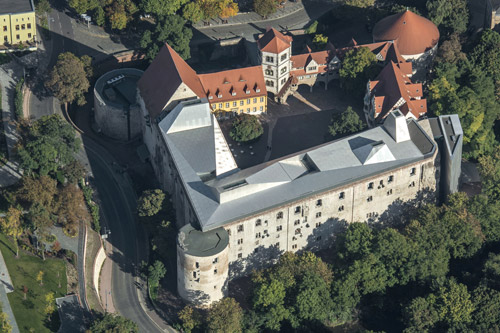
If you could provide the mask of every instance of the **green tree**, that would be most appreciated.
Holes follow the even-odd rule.
[[[160,280],[164,277],[166,273],[166,269],[164,265],[161,261],[157,260],[156,260],[153,265],[149,266],[148,269],[148,283],[150,290],[151,297],[156,300]]]
[[[48,321],[51,321],[51,317],[55,309],[54,301],[55,303],[55,297],[53,292],[52,292],[45,294],[45,303],[44,312],[47,316]]]
[[[9,320],[7,315],[5,312],[1,311],[0,314],[0,332],[3,333],[11,333],[12,331],[12,327]],[[3,310],[3,306],[0,302],[0,306],[2,307]]]
[[[100,6],[96,8],[93,15],[93,19],[99,27],[100,26],[104,26],[106,22],[106,14],[104,10],[101,6]]]
[[[221,12],[221,8],[219,4],[219,0],[197,0],[196,2],[200,7],[203,13],[203,20],[207,21],[216,17],[220,16]]]
[[[47,15],[50,13],[51,9],[51,8],[50,4],[48,0],[38,0],[35,5],[37,14],[42,15]]]
[[[91,6],[91,1],[87,0],[69,0],[69,6],[75,10],[78,14],[83,14],[92,9]]]
[[[37,274],[36,279],[40,284],[41,286],[43,285],[43,281],[44,273],[43,271],[39,271]]]
[[[182,6],[188,2],[187,0],[141,0],[140,5],[142,9],[145,13],[149,13],[155,15],[157,18],[168,15],[174,15]]]
[[[364,129],[365,125],[356,112],[349,105],[346,110],[339,114],[335,114],[332,118],[331,124],[329,127],[329,133],[333,136],[341,136],[358,132]]]
[[[207,332],[224,332],[233,333],[242,332],[243,311],[238,303],[235,299],[231,298],[224,298],[219,301],[214,303],[211,307],[208,313],[207,320]]]
[[[134,333],[138,333],[139,329],[136,323],[135,323],[129,319],[113,314],[109,313],[105,313],[104,315],[96,317],[93,322],[90,329],[90,333],[117,333],[121,332]]]
[[[324,34],[316,34],[313,39],[313,44],[316,50],[323,50],[325,47],[328,41],[328,37],[323,35]]]
[[[134,15],[138,10],[135,4],[132,0],[107,0],[106,14],[112,29],[123,30],[132,19],[132,15]]]
[[[178,313],[178,317],[181,322],[181,325],[184,332],[189,333],[193,330],[199,328],[202,324],[202,320],[203,322],[201,315],[198,311],[199,310],[194,309],[190,306],[186,306]]]
[[[162,210],[166,196],[164,192],[160,189],[156,189],[152,190],[148,190],[144,191],[138,200],[137,208],[138,210],[138,215],[142,217],[150,217],[155,215]]]
[[[443,32],[447,34],[456,33],[462,34],[467,30],[469,19],[469,12],[466,0],[428,0],[426,5],[429,17],[441,30]]]
[[[481,285],[472,292],[472,301],[473,301],[475,310],[472,314],[472,322],[470,327],[473,332],[494,332],[499,330],[500,326],[500,292],[497,290],[491,289],[485,286]]]
[[[61,189],[57,198],[57,212],[59,221],[68,235],[72,236],[76,236],[78,232],[78,226],[80,221],[86,223],[90,221],[90,216],[85,203],[83,193],[79,187],[73,184],[68,184]]]
[[[380,70],[377,65],[377,60],[375,55],[367,47],[361,47],[350,50],[346,53],[339,72],[341,83],[345,90],[348,92],[360,95],[364,93],[366,84],[369,79],[374,79]]]
[[[470,54],[470,57],[476,67],[495,80],[495,82],[500,81],[500,34],[496,31],[487,29],[482,32],[479,41],[475,46]]]
[[[330,294],[329,285],[316,272],[308,271],[304,275],[298,285],[298,290],[295,302],[296,312],[300,321],[322,321],[326,319],[330,312],[333,306],[332,300]]]
[[[344,0],[344,3],[349,6],[364,8],[373,6],[375,2],[375,0]]]
[[[78,105],[85,105],[85,100],[84,95],[88,90],[90,86],[87,75],[85,71],[85,66],[84,62],[73,54],[69,52],[59,54],[57,63],[56,64],[50,73],[48,81],[45,83],[47,88],[52,91],[55,97],[59,99],[63,103],[71,103],[75,100]]]
[[[245,142],[253,140],[259,137],[263,134],[263,128],[261,123],[257,117],[252,115],[244,114],[240,114],[234,119],[230,133],[230,137],[234,140],[238,142]]]
[[[155,58],[161,46],[167,43],[184,59],[190,58],[190,50],[189,43],[192,37],[192,30],[185,26],[186,21],[182,17],[175,15],[169,15],[159,19],[154,31],[148,30],[144,32],[140,41],[140,46],[144,49],[147,59],[152,60]]]
[[[500,254],[489,253],[488,258],[484,264],[483,271],[485,280],[489,286],[496,289],[500,289]]]
[[[37,173],[41,175],[46,175],[49,173],[54,172],[75,160],[74,154],[80,149],[81,141],[76,137],[74,129],[68,124],[58,115],[51,115],[42,117],[29,127],[24,141],[18,151],[22,167],[27,174]]]
[[[255,12],[265,18],[274,13],[277,11],[278,1],[276,0],[254,0],[253,4]]]
[[[19,244],[18,246],[19,239],[23,233],[23,229],[22,225],[21,216],[22,212],[18,209],[13,206],[9,207],[5,217],[0,217],[0,226],[3,233],[14,238],[14,242],[16,247],[16,257],[19,257]]]
[[[184,6],[182,11],[183,13],[182,15],[184,19],[194,24],[198,22],[203,19],[203,12],[200,6],[195,2],[189,2]]]
[[[84,167],[79,161],[75,160],[69,163],[62,168],[62,171],[64,175],[68,182],[72,184],[76,184],[85,176],[86,172],[85,168]]]
[[[460,61],[466,61],[466,54],[462,52],[462,47],[460,39],[460,35],[457,33],[453,33],[448,39],[442,42],[438,49],[436,60],[436,62],[445,62],[453,64],[457,64]]]
[[[16,196],[19,201],[26,203],[30,206],[34,204],[39,204],[41,205],[50,211],[52,211],[54,204],[54,198],[58,191],[57,186],[57,182],[50,177],[46,176],[41,176],[37,178],[29,176],[25,176],[22,180],[22,185],[16,192]]]

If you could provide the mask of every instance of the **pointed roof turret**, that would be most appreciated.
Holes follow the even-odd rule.
[[[275,53],[273,54],[278,54],[291,47],[292,37],[286,36],[280,32],[273,28],[269,28],[266,32],[258,41],[258,45],[260,50],[264,52]]]

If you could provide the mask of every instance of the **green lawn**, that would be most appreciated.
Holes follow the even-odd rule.
[[[46,332],[57,331],[59,327],[59,320],[57,312],[57,308],[54,304],[55,312],[50,322],[47,321],[47,317],[43,311],[45,304],[45,295],[50,292],[54,292],[56,298],[60,297],[65,295],[67,289],[65,264],[63,260],[55,259],[47,259],[44,261],[40,258],[28,254],[20,250],[20,256],[17,260],[15,257],[15,248],[11,241],[4,235],[0,233],[0,249],[6,262],[10,275],[14,285],[15,291],[8,294],[9,301],[13,310],[18,325],[21,332],[27,332],[32,328],[37,332]],[[44,271],[43,287],[36,281],[36,277],[39,271]],[[29,291],[27,297],[27,301],[23,300],[23,286],[27,285]],[[61,288],[58,287],[58,280],[60,279]],[[59,271],[60,278],[56,277]]]

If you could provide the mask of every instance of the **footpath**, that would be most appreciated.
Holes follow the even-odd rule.
[[[7,316],[9,320],[10,324],[12,328],[12,333],[18,333],[20,332],[15,318],[6,293],[10,293],[14,291],[14,288],[6,265],[3,256],[0,251],[0,280],[4,287],[4,288],[0,287],[0,301],[2,306],[2,310]]]

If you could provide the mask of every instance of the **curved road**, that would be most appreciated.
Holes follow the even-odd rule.
[[[143,286],[140,278],[136,277],[135,269],[140,261],[146,259],[147,241],[141,228],[136,228],[133,210],[135,199],[135,195],[123,175],[117,174],[113,167],[113,162],[109,158],[109,154],[106,150],[84,136],[85,149],[90,163],[101,202],[101,208],[104,214],[107,226],[112,232],[107,241],[113,245],[111,258],[113,262],[112,275],[112,296],[116,309],[124,316],[132,320],[138,324],[142,332],[159,332],[163,331],[153,322],[145,312],[143,308],[145,301],[141,290]]]

